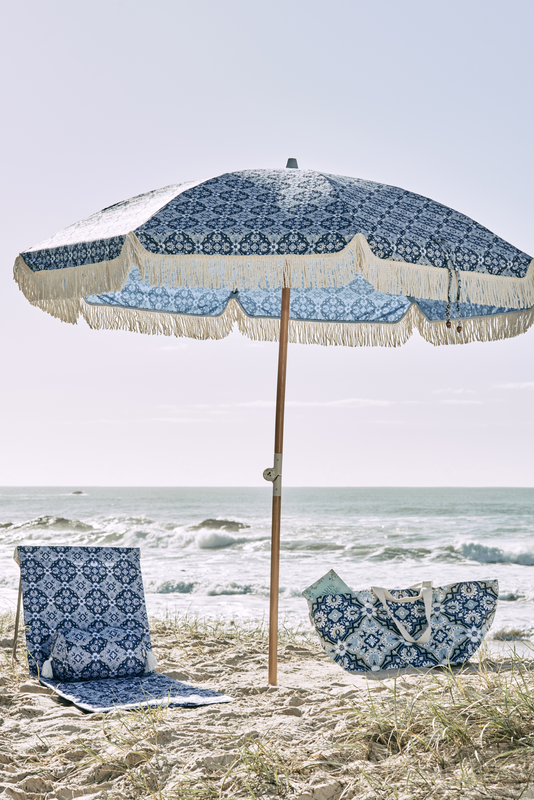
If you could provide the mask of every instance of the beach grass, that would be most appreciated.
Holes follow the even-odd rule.
[[[220,617],[202,617],[192,614],[173,614],[167,613],[164,618],[150,617],[150,628],[152,633],[174,634],[177,642],[189,645],[194,638],[219,642],[230,639],[236,642],[244,642],[251,641],[267,645],[269,635],[268,624],[266,620],[237,621]],[[297,644],[316,642],[316,638],[309,627],[289,627],[283,620],[279,622],[278,639],[280,646],[290,643]]]
[[[280,687],[267,687],[264,666],[267,644],[267,626],[188,616],[150,620],[154,646],[163,671],[183,670],[192,681],[224,690],[236,698],[234,703],[195,709],[145,709],[107,714],[85,714],[28,679],[22,640],[19,662],[12,662],[8,648],[4,646],[0,670],[0,783],[7,798],[70,800],[80,795],[109,800],[215,800],[219,798],[287,798],[305,800],[490,800],[534,797],[534,660],[509,651],[496,657],[486,650],[464,668],[442,669],[375,680],[364,675],[352,676],[331,664],[307,630],[280,629]],[[12,614],[0,616],[0,633],[4,641],[13,629]]]
[[[511,657],[499,662],[489,658],[481,659],[477,671],[445,670],[429,673],[407,683],[404,678],[383,682],[383,691],[369,691],[367,701],[342,712],[347,732],[344,747],[356,758],[376,764],[375,769],[362,771],[370,787],[379,790],[385,780],[400,795],[410,789],[412,797],[494,797],[520,797],[534,776],[534,665],[512,652]]]

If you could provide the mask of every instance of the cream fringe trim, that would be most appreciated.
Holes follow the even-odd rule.
[[[396,347],[406,343],[411,336],[414,328],[413,305],[398,323],[345,323],[289,320],[289,342],[293,343],[341,346],[375,346]],[[240,309],[241,313],[237,321],[237,329],[250,339],[258,341],[279,341],[280,320],[247,317]]]
[[[230,334],[237,319],[238,304],[233,300],[229,301],[226,310],[218,317],[207,317],[166,313],[95,305],[91,305],[82,300],[79,303],[79,312],[91,329],[124,330],[147,334],[171,336],[199,339],[223,339]]]
[[[19,254],[14,265],[14,278],[29,301],[37,305],[43,302],[77,298],[120,290],[125,285],[130,269],[136,266],[152,285],[189,286],[212,288],[262,288],[286,286],[301,288],[346,285],[360,272],[377,291],[426,299],[447,300],[448,269],[382,259],[373,254],[364,236],[358,233],[341,252],[332,254],[293,256],[253,256],[163,255],[148,253],[133,233],[129,233],[119,256],[112,261],[57,270],[32,271]],[[534,259],[524,278],[493,276],[460,270],[462,287],[461,301],[510,308],[529,308],[534,306]]]
[[[415,327],[424,340],[436,346],[455,344],[465,344],[475,342],[486,342],[513,338],[526,332],[534,324],[534,307],[526,310],[505,313],[491,316],[477,317],[461,320],[462,332],[457,332],[458,319],[451,319],[452,324],[449,330],[443,321],[429,321],[415,304],[410,307],[416,311]]]
[[[525,311],[511,312],[490,317],[481,317],[461,320],[462,332],[457,331],[457,320],[452,319],[452,327],[448,329],[444,321],[429,321],[414,303],[398,323],[330,323],[289,320],[289,342],[296,343],[343,346],[374,346],[397,347],[406,343],[415,330],[427,341],[436,346],[491,341],[515,337],[527,331],[534,322],[534,308]],[[237,322],[238,330],[249,338],[260,341],[278,341],[280,320],[250,318],[241,312]]]
[[[118,291],[125,286],[131,268],[137,264],[131,237],[129,233],[118,257],[112,260],[83,266],[33,272],[26,264],[22,255],[17,256],[14,267],[14,278],[22,292],[29,301],[37,305],[37,301],[45,301],[78,298],[90,295]]]
[[[527,331],[534,322],[534,308],[527,311],[510,312],[499,315],[462,320],[462,330],[459,334],[456,329],[457,321],[453,319],[451,329],[447,329],[444,321],[430,322],[416,305],[412,306],[398,323],[345,323],[302,321],[289,320],[289,342],[296,343],[341,346],[374,346],[397,347],[406,343],[415,330],[428,342],[434,345],[464,344],[477,341],[482,342],[515,337]],[[242,334],[255,341],[278,341],[280,321],[266,318],[251,318],[245,314],[237,301],[231,300],[223,314],[217,317],[202,317],[91,305],[82,300],[79,304],[78,311],[92,329],[126,330],[147,334],[157,334],[198,339],[222,339],[230,334],[235,324]]]

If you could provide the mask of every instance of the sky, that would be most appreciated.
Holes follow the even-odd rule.
[[[297,157],[300,167],[393,184],[432,198],[470,216],[527,253],[534,255],[532,131],[534,127],[532,37],[534,5],[530,0],[448,0],[447,4],[418,0],[329,0],[264,0],[150,0],[23,0],[1,6],[0,250],[0,485],[262,486],[262,470],[272,464],[277,345],[251,342],[236,332],[223,341],[209,342],[103,331],[64,324],[28,304],[11,277],[15,255],[83,217],[130,196],[173,183],[211,177],[234,169],[284,167],[288,157]],[[435,348],[416,335],[402,348],[346,348],[294,345],[289,346],[283,483],[289,486],[533,486],[534,328],[527,334],[504,342]]]

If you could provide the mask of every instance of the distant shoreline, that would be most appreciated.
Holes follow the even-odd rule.
[[[106,485],[90,484],[30,484],[26,485],[18,484],[0,486],[0,492],[4,489],[64,489],[73,494],[90,489],[108,490],[117,489],[129,489],[164,490],[168,489],[185,490],[193,489],[200,490],[219,490],[223,489],[240,490],[271,489],[264,483],[244,486],[218,485],[199,486],[195,485],[178,485],[112,484]],[[366,485],[350,486],[346,485],[336,486],[292,485],[284,485],[284,490],[374,490],[436,490],[443,489],[476,491],[481,490],[504,490],[508,491],[530,489],[534,489],[534,485],[527,484],[523,485],[504,486],[500,484],[492,485],[459,486],[455,485],[430,485],[426,486],[410,485]]]

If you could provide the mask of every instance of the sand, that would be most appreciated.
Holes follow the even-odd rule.
[[[179,680],[224,692],[235,698],[232,703],[198,708],[87,715],[27,677],[23,654],[17,665],[11,666],[9,635],[0,641],[0,796],[17,800],[42,800],[159,798],[234,798],[286,797],[295,800],[359,800],[435,798],[534,798],[534,786],[529,788],[529,776],[534,766],[534,737],[511,760],[504,757],[494,770],[488,766],[489,755],[504,753],[497,739],[494,750],[459,748],[442,757],[417,748],[416,728],[413,743],[398,746],[399,734],[382,736],[377,709],[394,714],[393,706],[401,708],[435,690],[442,678],[417,674],[368,680],[365,675],[347,673],[328,660],[316,642],[289,635],[281,644],[278,687],[267,687],[267,647],[263,632],[238,631],[229,625],[173,625],[153,622],[153,645],[159,661],[158,670]],[[481,682],[480,665],[473,664],[461,677],[463,693]],[[502,664],[498,675],[512,674],[513,664]]]

